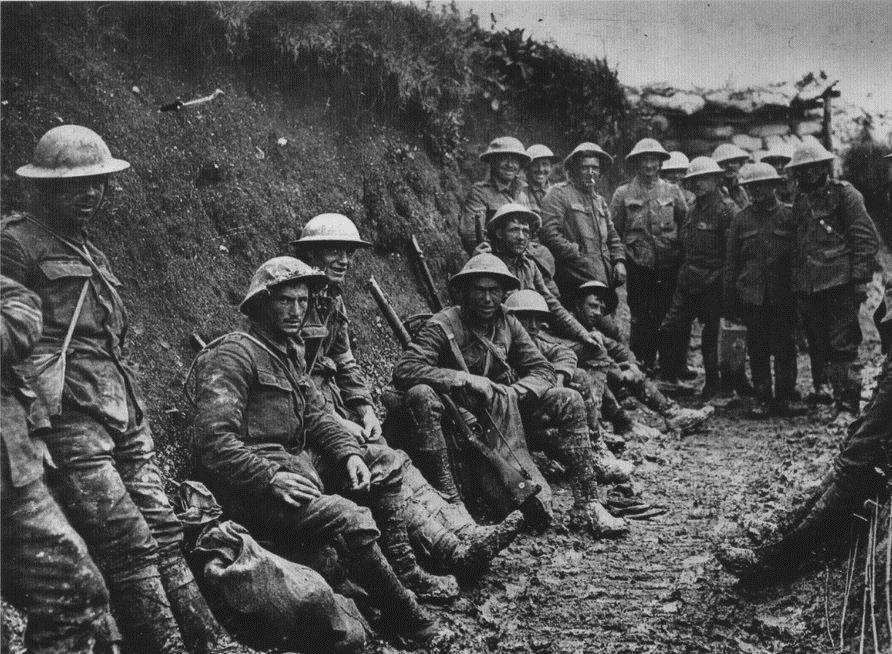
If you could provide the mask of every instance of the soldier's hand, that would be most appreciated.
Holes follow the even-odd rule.
[[[614,274],[617,287],[625,284],[627,277],[626,267],[623,262],[618,262],[614,267]]]
[[[593,348],[598,351],[602,351],[604,348],[604,344],[603,335],[597,330],[592,330],[588,333],[587,338],[582,339],[584,342]]]
[[[298,507],[322,495],[321,491],[313,480],[299,473],[284,471],[278,471],[271,480],[271,490],[274,495],[289,504]]]
[[[492,382],[484,376],[469,374],[465,381],[465,389],[472,394],[486,403],[490,402],[493,396],[493,392]]]
[[[382,427],[380,421],[374,411],[373,407],[369,405],[364,405],[362,416],[362,430],[361,434],[364,442],[370,442],[377,441],[381,438],[382,432]]]
[[[351,490],[367,490],[370,488],[371,474],[369,469],[361,457],[357,455],[352,455],[347,459],[346,464],[347,471],[351,484]]]
[[[479,254],[486,253],[492,253],[492,248],[488,241],[483,241],[478,244],[472,252],[470,256],[475,256]]]
[[[363,426],[349,419],[340,418],[339,416],[335,416],[341,419],[340,421],[345,431],[359,443],[364,443],[366,439],[365,439]]]

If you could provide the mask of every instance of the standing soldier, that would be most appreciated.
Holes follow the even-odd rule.
[[[665,180],[682,188],[685,197],[686,203],[689,206],[693,204],[695,197],[690,191],[684,188],[683,183],[684,176],[689,166],[689,159],[683,152],[677,151],[669,151],[670,158],[664,161],[661,166],[660,176]]]
[[[706,379],[701,395],[704,400],[714,397],[720,391],[717,347],[722,307],[722,275],[725,256],[725,238],[731,219],[737,210],[736,205],[721,192],[720,184],[725,171],[709,157],[697,157],[692,161],[685,177],[696,196],[695,204],[690,208],[680,236],[682,261],[675,290],[668,313],[660,329],[660,362],[672,362],[679,367],[684,355],[682,351],[693,318],[698,318],[702,325],[702,353]]]
[[[745,207],[749,202],[749,198],[745,190],[740,186],[739,175],[740,168],[751,159],[749,154],[734,144],[721,144],[713,151],[712,158],[724,171],[721,187],[722,192],[736,204],[738,209]]]
[[[218,498],[227,514],[266,540],[309,548],[335,544],[354,581],[368,591],[393,630],[423,645],[446,636],[405,586],[422,583],[403,522],[402,467],[393,450],[379,444],[361,445],[328,410],[324,398],[307,375],[302,331],[307,323],[314,295],[326,282],[325,274],[292,257],[277,257],[264,262],[253,275],[239,310],[250,319],[249,332],[233,332],[209,343],[195,359],[195,453],[201,475]],[[367,509],[347,497],[363,498]]]
[[[554,457],[566,468],[574,501],[570,514],[571,527],[592,531],[596,536],[618,535],[628,530],[625,522],[612,517],[598,501],[597,476],[582,399],[576,391],[556,386],[555,370],[543,357],[517,319],[505,313],[502,303],[507,293],[518,289],[519,282],[496,256],[485,253],[472,257],[448,283],[459,304],[434,315],[422,328],[396,365],[393,373],[396,386],[406,392],[406,405],[419,422],[414,448],[422,451],[445,450],[447,446],[441,423],[444,406],[437,393],[458,393],[457,399],[467,410],[489,411],[500,432],[500,442],[490,444],[526,472],[531,482],[541,487],[540,496],[550,513],[551,490],[530,457],[527,447],[527,433],[532,440],[530,444]],[[544,439],[545,427],[556,426],[554,438]]]
[[[50,129],[37,143],[31,164],[18,168],[17,175],[34,181],[33,211],[4,226],[2,237],[2,273],[35,291],[43,302],[44,334],[27,363],[28,376],[49,417],[41,424],[43,436],[58,470],[53,476],[53,490],[74,525],[87,544],[109,587],[112,605],[130,648],[153,653],[182,652],[188,647],[198,652],[229,652],[238,651],[212,615],[181,553],[182,528],[163,489],[163,480],[153,460],[154,445],[139,384],[121,350],[128,317],[118,291],[121,282],[111,273],[106,256],[89,240],[84,230],[102,204],[109,175],[129,168],[129,163],[112,157],[106,144],[94,131],[71,124]]]
[[[596,190],[603,170],[612,163],[612,157],[596,144],[586,142],[578,145],[563,161],[571,181],[556,185],[549,190],[542,203],[542,218],[541,241],[554,254],[557,269],[555,278],[562,294],[568,297],[584,282],[592,280],[601,281],[613,287],[623,285],[626,279],[625,249],[613,224],[607,202]]]
[[[492,140],[480,158],[488,165],[489,171],[488,179],[474,184],[466,199],[460,216],[459,233],[462,244],[468,254],[473,254],[478,244],[478,237],[482,237],[486,223],[500,206],[508,202],[526,202],[522,197],[525,185],[520,176],[521,167],[529,163],[530,158],[520,141],[514,137],[504,136]]]
[[[2,295],[0,352],[2,356],[2,411],[0,415],[0,449],[2,516],[2,571],[4,596],[28,616],[25,642],[28,652],[43,654],[88,654],[93,652],[104,623],[109,620],[108,595],[102,576],[90,557],[85,543],[72,528],[44,482],[44,466],[49,458],[44,442],[29,434],[27,413],[31,403],[30,391],[11,366],[23,361],[40,338],[42,324],[39,297],[8,277],[0,276],[0,291]]]
[[[628,302],[632,318],[630,347],[646,370],[653,370],[656,362],[658,330],[668,309],[674,289],[680,261],[678,234],[686,214],[686,202],[680,188],[659,178],[662,163],[671,157],[655,139],[645,138],[638,142],[626,158],[627,165],[636,172],[630,183],[622,185],[615,191],[610,206],[612,220],[625,246],[625,255],[628,267]]]
[[[790,209],[778,201],[775,191],[785,182],[769,164],[759,163],[742,167],[740,183],[746,187],[752,202],[735,216],[728,234],[724,278],[725,315],[741,317],[747,328],[747,348],[754,387],[759,406],[753,411],[754,417],[766,417],[769,413],[788,414],[795,395],[797,369],[796,350],[793,328],[795,324],[795,310],[789,263],[792,256],[795,232]],[[772,391],[771,361],[774,357],[774,387]]]
[[[542,211],[541,206],[546,194],[551,187],[550,178],[555,158],[554,154],[547,146],[540,144],[533,144],[526,151],[531,160],[526,169],[526,178],[527,184],[521,195],[520,204],[524,204],[541,216]],[[538,239],[538,233],[533,233],[528,249],[528,253],[547,276],[553,279],[556,271],[554,257],[548,248],[541,244]],[[559,294],[556,285],[553,290]]]
[[[308,365],[312,364],[311,376],[335,419],[362,445],[370,443],[379,448],[387,446],[382,439],[382,428],[374,409],[370,388],[352,352],[350,325],[342,292],[346,277],[352,267],[356,250],[371,245],[361,239],[355,224],[346,216],[328,213],[315,216],[306,223],[298,240],[291,242],[296,254],[324,272],[328,280],[327,287],[317,295],[327,333],[316,346],[311,345],[307,353]],[[491,559],[514,539],[521,524],[520,514],[515,512],[498,525],[483,527],[473,521],[462,503],[454,486],[439,484],[441,493],[436,492],[402,451],[394,451],[393,455],[402,459],[404,485],[414,482],[418,495],[426,489],[424,507],[420,502],[408,501],[406,507],[410,536],[424,543],[424,548],[435,562],[467,579],[483,571]],[[446,453],[426,453],[435,458],[433,463],[417,458],[418,467],[436,474],[449,464],[438,458]],[[453,584],[434,577],[426,585],[451,599]]]
[[[772,166],[783,180],[783,183],[778,185],[776,192],[779,200],[785,204],[792,204],[796,194],[796,183],[795,178],[791,177],[784,169],[792,157],[787,153],[775,148],[763,153],[758,160],[761,163],[766,163]]]
[[[857,416],[861,392],[860,365],[857,352],[862,339],[858,317],[859,307],[866,297],[866,289],[875,268],[879,241],[876,229],[866,210],[862,195],[849,183],[833,179],[830,174],[834,156],[815,141],[798,148],[786,168],[797,179],[799,192],[793,206],[793,219],[797,229],[793,271],[793,287],[798,297],[806,327],[812,359],[819,371],[826,367],[837,409]]]

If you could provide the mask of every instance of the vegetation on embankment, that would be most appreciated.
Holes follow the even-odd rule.
[[[2,9],[2,214],[26,208],[26,185],[14,175],[44,131],[61,123],[83,124],[102,134],[114,154],[131,161],[132,169],[116,177],[114,191],[91,232],[124,283],[124,297],[131,312],[130,355],[139,365],[165,470],[172,476],[184,474],[187,425],[180,381],[192,355],[186,340],[193,330],[212,337],[238,324],[237,306],[252,270],[265,259],[285,252],[308,218],[323,211],[339,211],[353,218],[375,249],[358,257],[358,268],[347,291],[361,358],[379,383],[387,378],[396,349],[360,284],[373,273],[404,314],[426,308],[405,257],[407,235],[417,233],[430,256],[434,275],[440,283],[464,261],[455,233],[460,202],[469,184],[484,174],[477,157],[492,136],[513,132],[526,143],[540,141],[563,153],[580,139],[597,140],[612,150],[626,147],[628,110],[614,72],[602,61],[582,60],[513,32],[487,32],[452,8],[434,10],[384,3],[4,3]],[[159,112],[157,108],[179,96],[185,101],[217,89],[225,93],[212,102],[177,112]]]

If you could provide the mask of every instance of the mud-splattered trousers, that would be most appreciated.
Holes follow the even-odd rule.
[[[2,568],[3,596],[28,615],[25,643],[29,652],[46,654],[91,653],[99,635],[104,634],[111,620],[108,610],[108,593],[101,574],[90,557],[85,543],[72,528],[44,482],[44,466],[49,457],[43,442],[28,433],[28,390],[10,367],[25,358],[41,335],[40,299],[15,281],[0,276],[2,292],[2,344],[3,384],[0,411],[0,513],[2,517]]]
[[[91,555],[105,577],[122,630],[135,647],[142,638],[141,627],[121,616],[137,611],[132,601],[136,588],[151,585],[158,616],[137,615],[144,627],[166,624],[165,646],[174,651],[183,644],[163,591],[170,593],[193,581],[181,555],[182,528],[164,491],[162,476],[153,461],[154,445],[139,386],[121,348],[127,329],[127,314],[117,290],[121,284],[109,269],[107,257],[82,234],[66,235],[83,254],[77,253],[36,222],[24,217],[4,225],[2,233],[2,272],[35,291],[42,298],[44,333],[27,364],[37,356],[59,351],[82,291],[85,298],[68,352],[60,412],[43,421],[41,434],[58,469],[47,479],[71,523],[88,544]]]
[[[858,361],[858,348],[862,339],[858,316],[861,299],[856,296],[855,286],[869,282],[876,264],[879,239],[875,226],[866,211],[862,195],[849,183],[831,180],[813,191],[798,193],[792,209],[793,222],[797,230],[793,261],[793,284],[807,333],[811,358],[815,368],[826,367],[837,404],[857,413],[860,396],[860,365]],[[813,373],[813,378],[821,379],[821,375]]]

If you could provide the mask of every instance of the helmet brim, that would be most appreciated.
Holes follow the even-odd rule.
[[[836,159],[836,155],[830,154],[810,161],[806,161],[795,163],[792,160],[784,166],[784,170],[786,170],[819,164],[832,162]]]
[[[510,219],[514,217],[519,217],[529,224],[531,231],[536,232],[541,226],[541,219],[539,215],[532,211],[518,211],[520,210],[506,213],[492,218],[486,226],[486,230],[489,235]]]
[[[337,246],[348,246],[358,248],[370,248],[372,244],[362,239],[356,240],[334,239],[321,236],[308,236],[289,242],[294,249],[300,250],[312,247]]]
[[[513,275],[497,272],[481,271],[462,272],[457,273],[450,278],[447,285],[450,291],[454,291],[459,289],[471,279],[475,277],[489,276],[498,279],[504,289],[513,291],[520,289],[521,285],[520,281]]]
[[[320,292],[328,283],[328,277],[323,273],[308,274],[296,275],[292,277],[279,280],[257,289],[245,297],[239,305],[239,312],[250,317],[254,306],[262,297],[268,296],[270,292],[279,286],[298,283],[304,283],[308,285],[312,292]]]
[[[594,156],[600,159],[605,166],[606,167],[613,166],[614,158],[606,152],[601,152],[593,150],[584,150],[572,153],[565,158],[563,162],[565,168],[570,167],[575,159],[587,156]]]
[[[671,158],[671,156],[668,152],[654,151],[641,151],[643,152],[632,153],[628,154],[625,158],[626,162],[634,161],[634,159],[648,155],[657,157],[665,161]]]
[[[507,155],[508,156],[514,156],[524,161],[524,165],[528,164],[533,160],[524,151],[524,153],[509,151],[498,152],[497,150],[492,152],[484,152],[479,156],[480,160],[485,161],[490,158]]]
[[[713,176],[720,177],[724,175],[724,171],[720,170],[718,171],[708,171],[696,172],[692,174],[688,173],[682,178],[686,181],[700,177],[704,177]]]
[[[18,176],[29,179],[63,179],[113,174],[130,168],[130,163],[124,160],[112,158],[104,162],[85,166],[79,166],[68,168],[49,168],[28,164],[22,166],[15,171]]]

